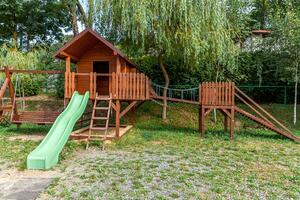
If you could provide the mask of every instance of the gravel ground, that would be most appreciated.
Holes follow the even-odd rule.
[[[192,198],[200,195],[208,191],[210,185],[201,181],[200,175],[209,172],[209,168],[193,162],[179,155],[172,155],[172,153],[162,154],[162,152],[145,151],[141,152],[124,151],[112,150],[102,151],[98,149],[90,149],[86,151],[77,152],[73,158],[63,163],[61,167],[63,171],[62,176],[57,180],[40,196],[39,200],[54,199],[125,199],[172,199],[176,198],[181,199]]]

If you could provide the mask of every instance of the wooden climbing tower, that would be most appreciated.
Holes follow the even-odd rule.
[[[220,110],[224,117],[224,128],[227,132],[228,124],[229,119],[230,121],[230,137],[232,141],[234,138],[234,124],[235,112],[259,124],[272,131],[290,139],[297,142],[300,142],[300,138],[296,137],[289,129],[280,122],[272,115],[260,106],[252,99],[243,92],[238,88],[237,88],[233,82],[203,82],[199,87],[199,129],[201,136],[204,136],[205,128],[205,117],[214,109]],[[249,112],[241,108],[236,105],[236,100],[238,100],[244,104],[248,107]]]
[[[224,127],[226,132],[228,128],[228,119],[230,119],[230,137],[232,141],[234,137],[234,125],[235,103],[235,97],[234,99],[235,91],[235,84],[232,82],[203,82],[199,87],[199,130],[202,137],[204,136],[205,128],[205,117],[214,109],[220,110],[224,117]]]

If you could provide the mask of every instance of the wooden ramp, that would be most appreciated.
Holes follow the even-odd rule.
[[[300,142],[300,139],[294,135],[293,134],[292,132],[278,128],[274,125],[270,124],[262,119],[253,115],[246,111],[238,107],[235,107],[235,112],[236,112],[249,119],[259,124],[272,131],[290,139],[297,142]]]
[[[272,115],[260,106],[253,100],[244,93],[239,88],[235,87],[236,93],[235,92],[235,97],[236,97],[249,108],[256,114],[252,114],[237,106],[235,106],[235,112],[257,123],[274,132],[290,139],[296,142],[300,142],[300,138],[299,138],[292,133],[289,129],[280,122]]]

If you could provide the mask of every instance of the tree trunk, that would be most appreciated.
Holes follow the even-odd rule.
[[[167,117],[167,93],[169,85],[170,80],[169,77],[169,76],[165,67],[163,63],[163,51],[160,51],[158,57],[158,59],[159,65],[163,73],[163,74],[165,81],[163,93],[163,103],[162,118],[164,121]]]
[[[18,37],[17,26],[16,17],[14,13],[13,20],[13,30],[12,34],[13,42],[13,46],[16,48],[18,48]]]
[[[18,48],[18,36],[17,31],[14,31],[13,34],[13,46],[16,48]]]
[[[87,28],[88,26],[88,19],[84,10],[84,9],[79,0],[77,0],[76,4],[81,17],[82,21]]]
[[[296,65],[295,68],[296,66],[295,79],[295,87],[294,96],[295,94],[294,99],[294,107],[293,120],[293,124],[295,125],[297,121],[297,97],[298,93],[297,95],[298,85],[298,61],[296,61]],[[298,59],[297,57],[296,59]]]
[[[92,29],[93,29],[94,15],[94,0],[89,0],[88,2],[89,6],[88,15],[88,24],[85,26],[87,26]]]
[[[77,19],[76,8],[76,4],[68,4],[68,8],[70,13],[71,21],[72,28],[73,34],[74,36],[78,34],[79,33],[78,28]]]

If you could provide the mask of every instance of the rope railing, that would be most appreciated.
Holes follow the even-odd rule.
[[[189,88],[180,89],[178,88],[167,88],[163,86],[152,82],[152,87],[158,96],[163,96],[163,93],[164,89],[167,89],[167,98],[175,99],[188,100],[192,101],[196,101],[198,100],[199,92],[199,87]]]

